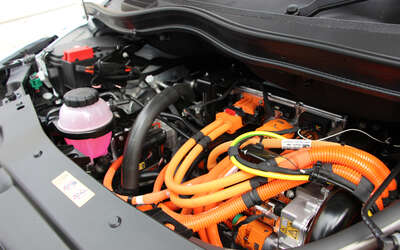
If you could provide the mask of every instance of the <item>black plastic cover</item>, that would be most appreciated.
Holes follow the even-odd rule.
[[[284,14],[285,8],[279,14],[274,12],[273,5],[268,9],[264,6],[277,4],[282,1],[240,1],[218,0],[197,1],[189,0],[159,0],[157,7],[129,12],[122,12],[118,9],[105,8],[91,3],[85,3],[87,13],[99,20],[112,29],[119,32],[140,37],[149,37],[160,34],[167,34],[172,38],[157,42],[157,48],[167,51],[181,51],[182,56],[197,53],[199,47],[196,42],[201,41],[226,54],[242,61],[258,76],[286,88],[302,102],[334,112],[346,110],[348,115],[377,120],[394,122],[399,115],[400,93],[400,52],[397,48],[400,40],[400,26],[383,23],[373,23],[362,20],[352,21],[339,19],[293,16]],[[190,34],[193,39],[183,42],[178,34]],[[347,8],[371,2],[370,1],[342,7]],[[386,7],[389,3],[378,2]],[[341,96],[339,103],[336,96]],[[364,108],[367,102],[369,108]]]
[[[337,190],[330,194],[330,195],[325,202],[319,212],[316,218],[308,236],[308,241],[316,241],[338,232],[360,220],[360,214],[361,204],[353,196],[346,192],[342,190]]]
[[[85,172],[59,150],[47,136],[42,129],[29,96],[21,96],[16,100],[0,107],[0,129],[2,136],[0,143],[0,164],[6,171],[19,191],[9,195],[6,200],[2,197],[10,191],[0,193],[1,212],[0,217],[0,242],[8,249],[129,249],[198,249],[199,247],[170,230],[118,198]],[[66,171],[92,191],[95,195],[86,203],[80,207],[75,204],[51,182]],[[119,225],[115,228],[115,221],[120,221]]]

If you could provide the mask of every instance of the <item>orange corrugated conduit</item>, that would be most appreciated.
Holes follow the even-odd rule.
[[[217,159],[229,149],[231,142],[223,143],[213,149],[209,155],[207,162],[208,173],[195,178],[182,184],[184,177],[192,164],[203,151],[203,146],[197,143],[192,137],[177,151],[167,166],[162,169],[154,184],[153,193],[132,197],[132,204],[157,204],[166,200],[171,200],[158,205],[163,211],[187,227],[197,232],[202,240],[218,246],[222,246],[218,231],[217,224],[227,220],[248,209],[243,199],[244,194],[253,189],[250,180],[255,175],[242,171],[235,172],[233,164],[227,156],[217,163]],[[317,162],[331,163],[333,173],[349,181],[357,186],[364,176],[375,186],[375,191],[391,171],[376,157],[356,148],[335,143],[322,141],[311,141],[311,147],[290,152],[281,157],[274,158],[279,167],[296,170],[310,168]],[[308,181],[284,180],[273,180],[269,179],[268,183],[258,187],[254,190],[263,201],[276,196],[287,190],[303,184]],[[228,121],[218,119],[200,131],[204,136],[208,136],[211,142],[232,128],[232,124]],[[112,192],[112,180],[122,161],[122,156],[110,166],[104,179],[104,185]],[[269,139],[261,141],[265,148],[282,148],[282,139]],[[377,208],[383,209],[382,198],[388,197],[388,190],[396,190],[396,184],[394,180],[388,188],[377,201]],[[243,143],[242,147],[249,144],[258,142],[258,138],[252,138]],[[194,195],[190,198],[183,198],[179,195]],[[117,195],[127,202],[127,196]],[[168,189],[161,190],[164,183]]]
[[[213,224],[216,224],[226,220],[248,209],[241,196],[239,197],[233,198],[215,208],[196,215],[181,215],[169,209],[168,207],[161,205],[162,210],[185,226],[195,231],[205,228]],[[277,195],[282,192],[300,185],[306,183],[306,181],[296,181],[274,180],[256,189],[260,197],[264,201]]]

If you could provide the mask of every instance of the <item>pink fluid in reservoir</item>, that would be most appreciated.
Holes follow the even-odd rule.
[[[111,140],[112,134],[111,132],[107,133],[107,134],[97,138],[93,139],[85,139],[77,140],[69,139],[65,138],[66,143],[70,145],[72,145],[79,151],[83,154],[89,157],[93,160],[93,159],[107,154],[108,150],[107,150]]]

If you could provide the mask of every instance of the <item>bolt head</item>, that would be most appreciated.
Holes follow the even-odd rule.
[[[296,4],[291,4],[287,6],[286,13],[290,15],[293,15],[297,13],[299,9],[298,5]]]
[[[148,83],[152,83],[154,80],[154,76],[152,75],[148,75],[147,77],[146,75],[145,81]]]
[[[130,55],[126,52],[123,52],[122,55],[123,58],[128,58],[129,56]]]
[[[285,196],[290,199],[296,198],[295,197],[295,192],[292,190],[288,190],[285,192]]]
[[[42,95],[43,99],[47,100],[51,100],[53,98],[53,94],[49,92],[46,92]]]
[[[40,150],[35,153],[33,155],[34,158],[38,158],[42,156],[43,152],[43,151]]]
[[[108,219],[108,224],[111,228],[115,228],[120,226],[122,222],[122,221],[121,217],[117,216],[111,216],[109,220]]]

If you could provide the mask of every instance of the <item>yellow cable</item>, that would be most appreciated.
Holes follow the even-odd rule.
[[[244,165],[239,162],[233,156],[229,158],[232,162],[236,166],[243,171],[254,175],[259,176],[275,179],[289,180],[298,181],[308,181],[310,176],[306,175],[292,175],[279,173],[273,172],[267,172],[251,168]]]
[[[239,169],[243,171],[254,175],[259,176],[276,179],[288,180],[299,181],[308,181],[310,176],[306,175],[295,175],[285,174],[274,172],[268,172],[255,169],[246,166],[242,164],[233,156],[231,156],[230,159],[234,165],[238,167]],[[278,139],[286,139],[286,138],[280,135],[276,134],[272,132],[260,131],[252,131],[254,132],[249,132],[241,135],[234,140],[231,145],[232,146],[236,145],[238,143],[242,140],[252,136],[263,135],[261,136],[266,136]]]

